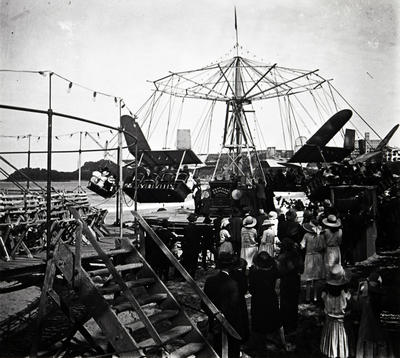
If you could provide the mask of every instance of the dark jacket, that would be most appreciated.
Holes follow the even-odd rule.
[[[241,294],[238,282],[227,273],[220,271],[219,273],[208,278],[205,283],[204,291],[217,308],[223,313],[225,317],[240,335],[243,339],[248,333],[248,326],[247,308]],[[203,304],[203,308],[209,316],[210,327],[212,330],[216,323],[213,316],[209,310]]]

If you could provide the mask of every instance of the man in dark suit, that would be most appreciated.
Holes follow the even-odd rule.
[[[238,282],[230,275],[230,271],[234,268],[237,261],[233,255],[229,253],[223,252],[219,254],[218,263],[218,267],[220,270],[217,274],[208,278],[205,283],[204,291],[217,308],[223,313],[225,317],[242,338],[242,340],[238,340],[228,335],[228,354],[229,358],[240,358],[240,346],[244,339],[248,333],[248,323],[247,308],[244,300],[241,299],[241,294]],[[206,312],[209,318],[209,325],[210,331],[213,335],[213,346],[217,353],[221,356],[222,348],[222,336],[220,324],[214,318],[213,314],[203,304],[203,308]]]
[[[182,243],[182,254],[181,258],[182,260],[182,264],[192,277],[195,278],[195,274],[197,269],[198,261],[198,256],[200,252],[201,248],[202,232],[202,228],[198,225],[196,225],[197,215],[192,213],[188,217],[189,224],[186,226]]]

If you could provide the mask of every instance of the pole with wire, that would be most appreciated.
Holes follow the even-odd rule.
[[[52,106],[52,77],[53,73],[51,71],[49,74],[49,107],[47,112],[48,116],[47,146],[47,181],[46,196],[47,194],[46,209],[47,214],[46,217],[46,232],[47,236],[46,249],[46,254],[47,262],[51,257],[51,252],[50,248],[51,242],[51,186],[52,178],[51,174],[52,166],[52,129],[53,123],[52,119],[53,115]]]
[[[29,173],[31,158],[31,134],[28,134],[28,156],[27,165],[28,171]],[[30,181],[28,176],[27,181],[27,190],[29,190],[30,186]]]
[[[79,143],[78,160],[78,193],[81,189],[81,166],[82,148],[82,131],[80,131],[79,134]]]

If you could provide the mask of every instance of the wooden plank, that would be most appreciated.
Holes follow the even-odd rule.
[[[55,258],[58,252],[59,246],[59,242],[57,242],[54,252],[55,255],[51,259],[47,261],[46,270],[44,281],[41,292],[38,313],[37,324],[37,328],[35,332],[35,338],[33,341],[30,353],[31,357],[37,357],[38,345],[39,345],[42,329],[43,319],[47,312],[48,292],[52,289],[55,277],[56,269]]]
[[[142,306],[146,305],[150,303],[158,303],[164,301],[169,296],[165,293],[157,293],[159,294],[155,294],[148,296],[140,298],[137,300],[140,306]],[[132,309],[132,306],[129,301],[126,301],[114,306],[114,308],[118,314],[119,313]]]
[[[185,345],[170,353],[169,358],[186,358],[192,356],[199,352],[205,347],[205,343],[190,343]]]
[[[160,334],[163,344],[164,344],[181,336],[186,334],[192,330],[192,326],[177,326],[167,331]],[[154,339],[150,338],[145,340],[138,343],[139,346],[143,348],[147,347],[151,347],[155,345]]]
[[[143,264],[141,263],[130,263],[132,264],[128,264],[115,266],[116,271],[121,272],[129,270],[136,269],[143,267]],[[103,275],[110,274],[110,271],[108,267],[107,268],[90,271],[88,272],[90,276]]]
[[[154,324],[162,321],[176,316],[180,312],[177,310],[165,310],[163,311],[149,316],[150,321]],[[145,328],[145,325],[139,320],[132,323],[127,324],[126,326],[129,331],[131,334],[141,329]]]
[[[143,286],[147,286],[154,283],[156,281],[152,278],[143,278],[132,281],[126,281],[126,284],[128,288],[138,287]],[[106,294],[115,293],[121,291],[121,287],[117,284],[111,284],[111,285],[99,288],[99,289],[102,294]]]

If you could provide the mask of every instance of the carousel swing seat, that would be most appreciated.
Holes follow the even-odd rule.
[[[170,170],[160,174],[154,173],[149,174],[155,176],[158,180],[145,180],[137,184],[137,201],[141,203],[181,202],[184,202],[186,198],[192,191],[186,183],[189,177],[188,173],[180,171],[181,166],[187,164],[201,164],[201,161],[191,149],[186,150],[161,150],[157,151],[145,150],[138,153],[138,158],[141,158],[140,163],[148,168],[163,167],[169,167]],[[123,189],[126,194],[133,199],[135,198],[135,181],[130,181],[125,183]],[[177,172],[171,168],[178,168]]]
[[[87,187],[90,190],[103,197],[104,198],[110,198],[115,194],[117,189],[115,183],[115,179],[111,174],[107,177],[103,176],[102,175],[99,171],[94,171],[90,180]]]

